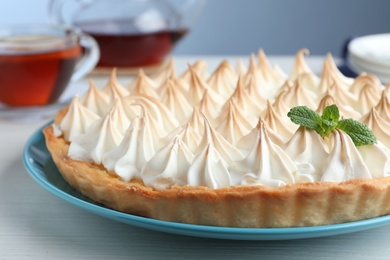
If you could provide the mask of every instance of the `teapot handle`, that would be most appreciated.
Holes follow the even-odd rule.
[[[49,22],[53,24],[65,24],[72,25],[73,23],[72,19],[74,18],[73,15],[74,14],[78,11],[86,6],[90,5],[93,1],[94,0],[78,0],[74,1],[56,0],[50,0],[49,3],[48,8]],[[64,9],[68,9],[65,11],[68,12],[66,18],[64,14]],[[65,4],[67,4],[66,8],[65,5]],[[71,3],[71,5],[68,4]]]
[[[48,7],[49,21],[50,23],[55,24],[64,24],[65,22],[62,13],[63,6],[65,2],[64,0],[50,0]]]

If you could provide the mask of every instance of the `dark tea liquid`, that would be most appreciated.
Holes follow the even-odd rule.
[[[150,33],[140,33],[134,26],[132,21],[118,20],[120,21],[100,21],[85,23],[80,23],[76,25],[87,33],[94,37],[99,44],[101,55],[97,67],[135,67],[153,65],[161,63],[177,41],[181,39],[186,34],[187,30],[173,31],[161,31]]]
[[[42,105],[52,103],[57,100],[64,89],[68,84],[78,58],[81,54],[81,48],[79,45],[66,49],[47,52],[27,52],[19,54],[12,53],[0,53],[0,102],[10,106],[19,106]]]

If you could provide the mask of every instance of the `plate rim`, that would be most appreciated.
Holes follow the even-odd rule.
[[[35,143],[40,143],[45,142],[42,131],[46,126],[51,125],[54,121],[50,121],[34,132],[27,141],[23,150],[23,164],[29,174],[35,182],[52,194],[72,205],[103,217],[120,222],[147,229],[157,231],[174,234],[181,235],[222,239],[247,240],[281,240],[300,239],[322,237],[350,233],[378,227],[385,225],[390,224],[390,215],[383,216],[357,221],[344,223],[319,226],[302,227],[270,228],[251,228],[211,226],[182,223],[153,219],[121,212],[108,208],[103,205],[97,205],[76,197],[41,177],[39,172],[33,168],[35,161],[29,150]],[[45,154],[52,158],[46,148]]]
[[[389,74],[383,74],[383,71],[375,70],[375,68],[370,68],[366,67],[361,63],[359,63],[351,54],[348,58],[347,63],[350,69],[351,69],[356,73],[359,75],[364,72],[375,76],[385,85],[387,85],[390,81],[390,73]],[[389,68],[389,73],[390,71],[390,69]]]

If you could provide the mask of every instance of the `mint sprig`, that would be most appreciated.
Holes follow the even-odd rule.
[[[352,119],[344,119],[340,120],[340,115],[338,107],[335,105],[331,105],[326,107],[321,115],[320,115],[306,106],[299,106],[291,108],[287,115],[294,123],[305,127],[314,130],[323,137],[328,136],[335,129],[339,129],[343,131],[349,135],[356,146],[372,144],[377,143],[376,138],[370,129],[364,124],[356,120]]]

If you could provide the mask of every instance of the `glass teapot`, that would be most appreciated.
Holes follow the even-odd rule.
[[[49,18],[52,23],[70,24],[79,28],[95,38],[100,48],[101,56],[97,68],[130,68],[160,65],[175,45],[193,26],[199,17],[206,4],[206,0],[85,0],[50,0],[49,5]]]

